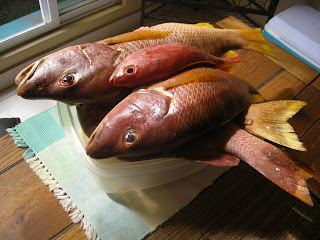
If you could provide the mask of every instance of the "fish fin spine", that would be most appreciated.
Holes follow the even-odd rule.
[[[240,61],[240,57],[237,52],[236,52],[233,50],[229,50],[229,51],[225,53],[220,57],[225,59],[225,63],[220,65],[219,66],[220,69],[226,71],[230,73],[233,73],[235,69],[234,68],[234,64],[237,63],[243,62],[245,61]]]
[[[152,30],[140,29],[135,30],[135,31],[118,35],[110,38],[105,39],[101,41],[100,42],[106,45],[112,45],[120,43],[135,41],[141,40],[154,39],[164,38],[168,36],[172,31],[160,31]]]
[[[280,100],[271,102],[261,103],[251,105],[248,110],[245,121],[245,129],[250,133],[286,147],[297,150],[302,151],[307,151],[303,145],[300,141],[293,128],[287,121],[301,109],[306,103],[302,101],[290,100]]]

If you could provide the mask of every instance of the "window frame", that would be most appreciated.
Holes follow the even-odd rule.
[[[38,0],[40,6],[40,10],[43,22],[38,24],[34,26],[18,32],[0,40],[0,53],[5,51],[16,46],[50,31],[78,19],[86,16],[102,9],[102,8],[106,8],[118,3],[122,1],[118,0],[110,0],[106,2],[106,0],[84,0],[80,2],[59,10],[57,0]],[[11,22],[20,21],[17,19]]]

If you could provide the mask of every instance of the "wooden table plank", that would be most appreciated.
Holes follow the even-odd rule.
[[[307,150],[306,152],[302,152],[296,151],[292,154],[295,158],[303,163],[308,167],[320,175],[320,158],[319,160],[320,152],[320,137],[319,139],[320,133],[320,120],[319,120],[302,139],[303,143]]]
[[[48,239],[53,236],[72,223],[72,222],[67,213],[62,208],[58,201],[49,190],[47,186],[34,174],[26,162],[22,162],[20,163],[4,173],[0,175],[0,200],[1,204],[0,213],[0,239]]]
[[[290,123],[294,128],[298,136],[302,136],[320,117],[320,109],[319,105],[320,101],[320,88],[319,90],[316,88],[314,83],[310,86],[309,86],[304,90],[297,96],[296,95],[295,100],[305,101],[308,104],[302,108],[293,118],[289,120]]]
[[[233,74],[245,80],[250,83],[253,87],[257,87],[271,77],[281,69],[281,67],[260,53],[255,52],[247,50],[237,50],[237,52],[241,58],[240,59],[244,63],[235,64],[234,70],[235,69]]]
[[[271,101],[285,99],[291,99],[293,98],[301,91],[306,87],[306,84],[288,72],[284,71],[272,79],[269,83],[262,87],[259,91],[265,98],[267,101]]]
[[[267,39],[266,38],[266,43],[272,50],[277,57],[276,58],[270,57],[274,62],[278,64],[292,74],[307,84],[311,83],[319,74],[317,71],[299,59],[282,48],[271,41]]]
[[[62,235],[57,238],[57,240],[68,240],[72,239],[79,240],[84,240],[88,239],[85,234],[84,230],[80,227],[80,224],[78,224],[74,226]]]
[[[9,134],[3,135],[5,136],[0,137],[0,172],[12,165],[21,159],[22,159],[22,156],[23,152],[27,149],[23,148],[18,148],[14,142],[14,141],[10,135]]]
[[[314,81],[313,86],[320,90],[320,77],[319,77]]]
[[[266,44],[272,49],[274,53],[277,57],[276,58],[270,57],[274,62],[278,64],[292,74],[307,84],[314,80],[319,74],[317,71],[299,59],[288,52],[271,41],[266,38]],[[222,28],[230,29],[234,29],[249,28],[248,26],[239,20],[232,16],[224,19],[215,24],[215,26]]]

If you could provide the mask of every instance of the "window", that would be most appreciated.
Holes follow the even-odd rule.
[[[17,0],[1,0],[0,11],[0,52],[1,52],[14,46],[69,22],[73,21],[100,9],[110,6],[121,1],[119,0],[27,0],[23,1]]]

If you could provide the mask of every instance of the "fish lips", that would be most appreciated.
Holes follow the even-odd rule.
[[[26,91],[26,89],[25,87],[27,83],[33,76],[38,67],[42,64],[44,60],[42,59],[39,60],[31,64],[25,68],[16,76],[15,80],[15,84],[19,86],[17,88],[17,93],[19,96],[23,96]]]

